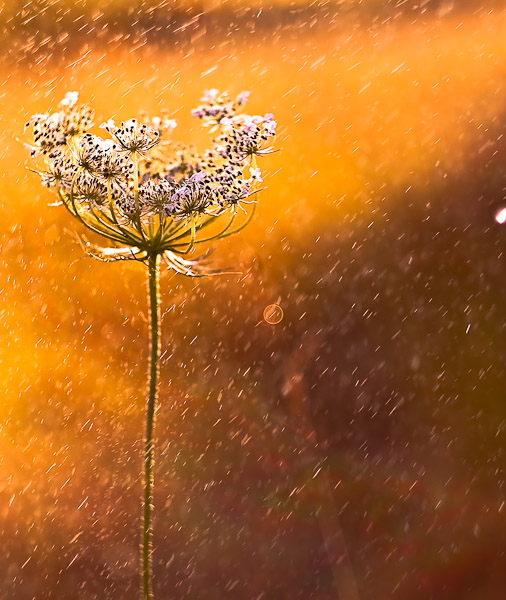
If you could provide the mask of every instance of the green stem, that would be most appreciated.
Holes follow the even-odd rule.
[[[152,516],[153,486],[153,435],[157,389],[157,383],[159,367],[160,343],[159,325],[160,321],[160,309],[158,276],[159,272],[159,254],[151,254],[148,261],[148,281],[150,304],[151,353],[149,368],[149,391],[146,416],[145,450],[144,461],[144,490],[143,517],[141,537],[141,575],[142,587],[141,596],[142,600],[152,600],[152,548],[151,536],[152,532],[151,520]]]
[[[135,207],[134,222],[138,229],[144,242],[146,241],[146,238],[140,216],[139,205],[139,184],[138,161],[137,154],[135,151],[132,156],[133,168],[134,197]]]

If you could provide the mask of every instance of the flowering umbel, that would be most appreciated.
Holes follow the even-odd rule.
[[[161,255],[170,267],[185,275],[196,276],[209,272],[195,260],[185,258],[197,245],[219,239],[237,232],[250,220],[255,207],[254,197],[263,179],[255,159],[271,152],[276,126],[273,115],[247,115],[241,111],[250,93],[242,91],[235,99],[212,88],[203,93],[201,106],[191,111],[214,136],[211,147],[200,155],[194,148],[172,140],[172,133],[177,123],[166,114],[148,119],[144,114],[143,122],[133,118],[116,125],[112,119],[100,125],[108,134],[105,138],[90,132],[93,126],[93,112],[89,107],[79,105],[77,92],[68,92],[60,103],[56,112],[34,115],[27,124],[33,131],[33,142],[27,145],[32,156],[45,165],[37,168],[44,185],[55,190],[61,203],[86,227],[110,240],[112,247],[104,248],[89,246],[91,255],[106,261],[135,259],[144,261],[153,255]]]
[[[252,217],[255,206],[253,197],[263,179],[255,159],[273,151],[271,144],[275,135],[276,123],[272,115],[252,116],[240,112],[249,94],[243,91],[234,99],[213,89],[203,93],[200,106],[192,112],[215,135],[210,149],[199,155],[192,147],[171,140],[176,122],[165,113],[158,117],[126,120],[117,126],[112,119],[101,125],[109,136],[104,138],[92,133],[93,113],[88,107],[78,105],[78,92],[68,92],[54,113],[34,115],[27,124],[33,131],[33,143],[27,145],[33,158],[45,164],[37,169],[44,185],[55,190],[62,205],[88,229],[108,239],[111,246],[102,249],[87,243],[90,254],[104,261],[139,260],[148,266],[151,344],[144,453],[144,487],[140,555],[141,600],[152,600],[152,515],[154,452],[153,433],[158,385],[160,342],[159,262],[161,257],[177,272],[189,276],[199,276],[212,273],[198,258],[188,259],[195,246],[234,234],[244,227]]]

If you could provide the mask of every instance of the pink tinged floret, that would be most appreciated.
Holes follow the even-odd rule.
[[[37,153],[38,149],[38,147],[31,145],[27,143],[23,143],[24,147],[28,149],[32,157]]]
[[[35,123],[38,123],[48,118],[48,114],[46,113],[37,113],[31,117],[31,121]]]
[[[236,98],[236,102],[241,105],[242,104],[243,104],[248,100],[250,93],[249,91],[243,91],[239,93]]]
[[[211,102],[215,100],[219,92],[219,90],[214,88],[208,90],[204,90],[203,94],[201,98],[201,101],[206,102]]]
[[[51,115],[47,120],[48,124],[53,128],[54,128],[60,123],[61,117],[61,113],[57,112]]]
[[[203,171],[199,171],[192,176],[191,179],[196,182],[201,182],[205,177],[205,175]]]
[[[244,132],[248,133],[255,129],[255,125],[251,116],[245,114],[242,129]]]
[[[221,144],[216,143],[214,147],[214,151],[220,155],[224,154],[222,153],[225,152],[226,152],[226,147]],[[208,150],[210,151],[206,151],[206,155],[208,158],[212,158],[213,152],[213,151]]]
[[[115,123],[113,119],[109,119],[107,122],[103,122],[99,127],[107,130],[112,129],[116,129]]]
[[[219,122],[223,129],[227,131],[233,127],[233,120],[228,117],[223,117]]]
[[[261,170],[257,167],[255,168],[251,167],[249,168],[250,174],[250,181],[254,181],[261,182],[263,181],[261,174]]]
[[[96,135],[95,140],[101,150],[110,150],[115,147],[115,144],[113,140],[109,139],[105,139],[105,140],[97,136]]]
[[[277,122],[273,120],[271,120],[266,122],[264,121],[263,125],[265,130],[271,135],[275,135],[276,131]]]

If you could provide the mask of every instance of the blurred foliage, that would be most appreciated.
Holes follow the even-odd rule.
[[[241,0],[164,0],[155,2],[148,0],[36,0],[23,3],[12,0],[3,0],[0,4],[0,43],[9,48],[14,44],[16,49],[22,49],[29,43],[49,45],[56,41],[59,45],[68,37],[91,40],[96,38],[109,41],[119,34],[127,38],[141,36],[148,40],[172,39],[185,31],[190,37],[201,34],[203,28],[225,36],[231,31],[254,31],[269,28],[277,30],[288,24],[318,26],[327,30],[344,25],[354,27],[361,21],[369,26],[378,25],[401,18],[439,18],[455,10],[474,14],[485,13],[495,7],[499,10],[502,6],[501,0],[485,0],[478,4],[473,0],[459,0],[458,4],[451,0],[423,0],[419,3],[402,0],[323,0],[309,2],[305,0],[256,0],[248,2]]]

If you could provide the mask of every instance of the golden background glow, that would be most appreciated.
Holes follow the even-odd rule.
[[[184,9],[172,29],[148,29],[149,6],[90,3],[29,4],[23,15],[10,4],[2,14],[1,103],[0,342],[0,527],[2,543],[0,599],[135,599],[137,592],[137,545],[147,340],[145,272],[137,263],[107,265],[85,258],[76,237],[84,233],[29,171],[23,126],[29,116],[55,105],[71,89],[96,108],[97,122],[168,108],[179,122],[175,138],[205,143],[189,113],[205,88],[252,91],[249,109],[274,113],[279,123],[278,152],[261,161],[266,183],[254,222],[238,236],[218,244],[212,261],[242,273],[194,281],[165,273],[162,278],[163,337],[155,503],[155,598],[275,600],[337,598],[316,512],[325,499],[314,475],[323,457],[362,599],[500,599],[506,584],[504,507],[505,269],[506,231],[494,223],[494,214],[506,201],[506,12],[495,5],[431,3],[426,10],[397,9],[391,4],[258,6],[203,4],[203,11]],[[263,310],[278,303],[284,314],[278,325],[265,322]],[[173,5],[152,4],[154,18],[169,20]]]

